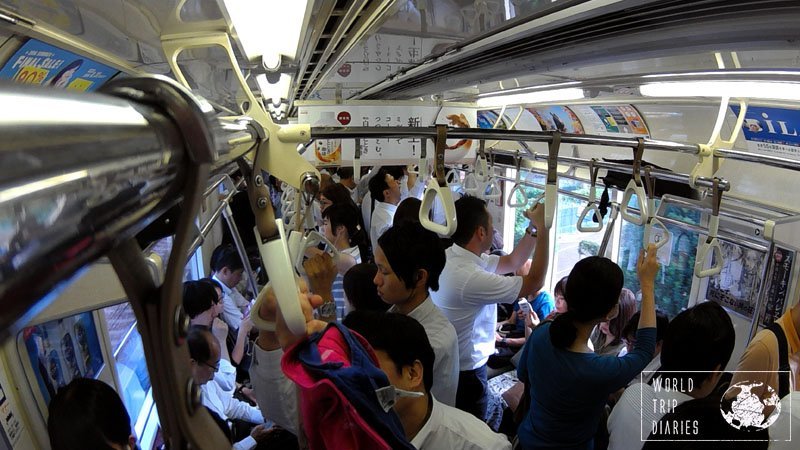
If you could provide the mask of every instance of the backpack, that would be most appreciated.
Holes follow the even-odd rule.
[[[330,324],[323,332],[314,334],[290,348],[281,359],[282,371],[299,387],[301,418],[310,449],[415,449],[407,440],[400,420],[391,408],[384,409],[375,390],[391,386],[384,372],[378,368],[377,358],[365,339],[336,322]]]

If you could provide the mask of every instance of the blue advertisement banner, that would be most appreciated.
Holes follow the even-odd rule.
[[[0,79],[7,79],[18,83],[51,86],[78,91],[93,91],[119,72],[115,69],[34,39],[29,39],[6,63],[0,71]]]
[[[800,138],[798,131],[800,124],[800,110],[759,107],[748,107],[743,125],[743,133],[750,150],[758,153],[789,157],[795,159],[800,159]],[[731,106],[731,110],[738,116],[740,108],[736,106]]]

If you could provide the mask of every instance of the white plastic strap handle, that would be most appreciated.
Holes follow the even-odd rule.
[[[643,244],[645,247],[650,244],[652,228],[655,225],[664,230],[664,238],[654,243],[655,247],[659,249],[668,243],[671,238],[671,234],[663,224],[656,216],[657,210],[655,204],[654,181],[651,175],[651,169],[649,166],[645,168],[645,178],[648,192],[647,205],[648,216],[644,227]]]
[[[480,182],[478,178],[473,171],[465,175],[463,182],[463,186],[466,193],[470,195],[477,196],[481,194],[481,187],[485,183]]]
[[[596,188],[596,181],[599,168],[595,167],[596,159],[592,158],[589,163],[590,181],[589,197],[587,205],[583,210],[578,220],[577,227],[578,231],[583,232],[596,232],[602,230],[603,227],[602,216],[596,202],[596,196],[595,192]],[[599,223],[590,222],[590,225],[584,225],[585,218],[589,212],[594,212],[593,217],[597,217]]]
[[[482,198],[491,201],[502,200],[502,191],[500,187],[496,178],[492,178],[485,183],[482,192]]]
[[[305,335],[306,331],[305,319],[298,301],[299,290],[295,280],[295,276],[290,257],[285,233],[280,220],[276,220],[281,238],[263,242],[257,229],[255,229],[256,240],[259,244],[259,251],[278,302],[278,306],[290,331],[297,336]],[[251,319],[256,327],[269,331],[275,329],[275,323],[267,321],[260,317],[259,312],[263,298],[259,295],[253,307],[254,314],[251,314]]]
[[[325,244],[325,251],[335,260],[340,256],[341,252],[323,235],[316,231],[309,231],[302,241],[299,252],[295,256],[295,267],[301,274],[305,273],[303,265],[303,260],[305,255],[305,251],[309,248],[316,247],[320,244]]]
[[[719,209],[721,201],[721,190],[719,187],[719,178],[713,178],[712,194],[713,196],[712,201],[713,205],[712,214],[709,219],[709,232],[705,242],[701,246],[699,250],[694,269],[695,277],[702,278],[718,275],[721,271],[723,266],[723,258],[720,244],[717,238],[719,227]],[[710,253],[714,255],[714,266],[704,269]]]
[[[547,175],[547,183],[544,194],[545,216],[545,226],[548,230],[551,229],[554,219],[557,201],[558,190],[557,179],[558,156],[561,140],[561,134],[558,132],[553,132],[549,147]],[[536,201],[541,197],[540,195]]]
[[[443,236],[450,236],[456,231],[457,223],[456,212],[451,190],[447,183],[444,166],[447,129],[445,125],[436,125],[437,131],[435,158],[435,172],[436,178],[431,178],[428,182],[423,197],[419,215],[420,222],[425,228]],[[437,195],[442,203],[445,219],[445,225],[439,224],[429,219],[430,213]]]
[[[463,184],[458,170],[454,169],[450,169],[446,175],[446,183],[454,187],[462,186]]]
[[[645,224],[648,218],[647,209],[647,196],[643,185],[642,185],[640,172],[641,164],[644,148],[644,140],[639,138],[637,147],[634,151],[633,171],[632,172],[633,177],[626,187],[620,207],[620,214],[625,221],[641,226]],[[628,205],[634,193],[637,197],[638,208],[640,212],[638,216],[628,212]]]
[[[361,163],[360,159],[361,155],[361,139],[355,139],[355,147],[353,165],[353,179],[356,184],[359,182],[361,173]]]
[[[525,190],[521,184],[521,163],[522,159],[517,151],[515,183],[508,196],[507,205],[512,208],[526,208],[528,204],[529,199]],[[517,194],[521,196],[521,201],[517,203],[516,198]]]

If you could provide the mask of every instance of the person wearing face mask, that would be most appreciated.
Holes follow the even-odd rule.
[[[374,350],[381,368],[386,374],[391,384],[402,393],[396,400],[394,409],[400,419],[407,438],[415,448],[422,450],[455,449],[478,450],[511,450],[511,444],[505,436],[494,432],[487,425],[470,414],[440,402],[432,391],[439,379],[434,376],[435,354],[424,328],[418,321],[404,314],[355,311],[344,320],[343,324],[365,338]]]
[[[131,429],[130,418],[120,397],[111,387],[104,382],[88,378],[77,378],[58,391],[49,404],[48,432],[51,448],[55,450],[77,450],[90,449],[113,450],[132,450],[137,449],[135,437]]]
[[[375,263],[379,267],[374,279],[379,295],[383,301],[391,305],[389,311],[409,316],[421,323],[435,352],[435,362],[432,369],[435,383],[431,391],[439,401],[450,406],[455,406],[459,372],[459,352],[456,330],[431,299],[429,291],[437,291],[439,287],[439,277],[445,264],[445,252],[439,237],[418,223],[407,222],[388,229],[378,240],[378,246],[375,251]]]

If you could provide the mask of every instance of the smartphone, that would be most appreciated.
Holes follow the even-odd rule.
[[[520,310],[525,312],[525,314],[530,314],[532,310],[532,308],[529,302],[525,299],[521,299],[518,301],[518,305]]]

